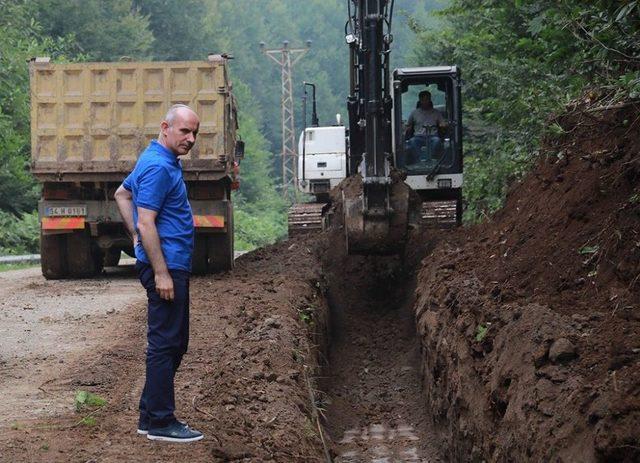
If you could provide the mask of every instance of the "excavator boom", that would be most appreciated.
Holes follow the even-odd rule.
[[[347,0],[349,13],[346,39],[350,49],[350,94],[348,98],[349,128],[349,149],[348,166],[349,174],[360,176],[362,188],[350,188],[343,190],[344,217],[347,251],[351,254],[390,254],[399,252],[404,245],[408,222],[408,208],[409,188],[400,180],[392,178],[392,98],[389,86],[389,48],[392,38],[390,31],[394,0]]]

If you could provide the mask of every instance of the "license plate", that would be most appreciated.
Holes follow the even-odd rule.
[[[87,214],[86,205],[80,206],[49,206],[45,207],[45,216],[50,217],[75,217],[86,216]]]

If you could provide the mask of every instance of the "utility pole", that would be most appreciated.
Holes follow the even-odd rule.
[[[289,48],[289,41],[284,41],[282,47],[278,49],[265,49],[265,42],[260,42],[260,48],[262,52],[280,66],[281,70],[282,92],[281,103],[282,125],[282,177],[283,195],[285,199],[289,199],[289,191],[292,187],[294,192],[293,199],[294,203],[296,199],[295,188],[295,183],[297,176],[297,161],[293,96],[292,73],[293,66],[306,54],[311,46],[311,40],[306,40],[306,48]]]

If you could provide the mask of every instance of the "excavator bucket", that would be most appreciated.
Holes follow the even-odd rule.
[[[366,203],[363,185],[360,176],[354,176],[350,185],[342,190],[342,197],[344,216],[344,224],[347,252],[351,254],[378,255],[389,255],[401,253],[406,243],[409,215],[409,193],[410,189],[403,181],[393,181],[389,185],[385,185],[386,203],[385,210],[375,210]]]

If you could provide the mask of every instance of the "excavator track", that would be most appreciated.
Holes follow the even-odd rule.
[[[458,217],[457,204],[457,200],[445,200],[441,201],[426,201],[422,203],[421,212],[422,225],[427,228],[453,228],[459,225],[461,217]]]
[[[288,212],[288,233],[289,237],[296,236],[302,234],[318,232],[322,231],[324,227],[324,221],[323,214],[330,203],[302,203],[291,206]]]

